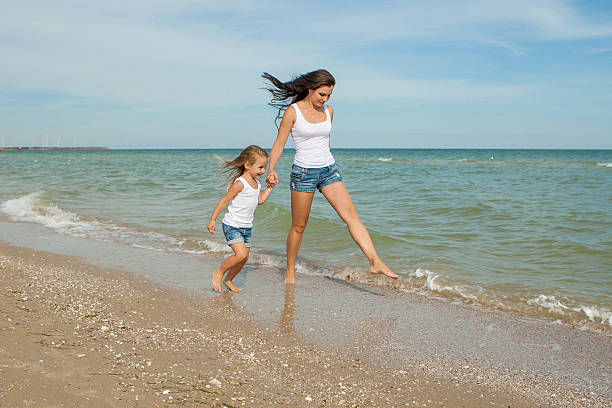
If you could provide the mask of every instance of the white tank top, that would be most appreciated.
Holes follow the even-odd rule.
[[[330,135],[332,126],[330,113],[327,105],[323,105],[326,115],[326,119],[324,122],[314,123],[307,122],[296,103],[292,105],[296,112],[296,120],[291,130],[291,134],[294,142],[296,152],[293,164],[307,168],[319,168],[328,166],[334,163],[335,161],[330,151]]]
[[[258,204],[259,194],[261,187],[260,182],[256,180],[257,182],[257,187],[255,190],[241,175],[233,182],[241,181],[243,185],[243,190],[228,204],[228,210],[223,219],[222,222],[228,225],[239,228],[252,228],[254,212]]]

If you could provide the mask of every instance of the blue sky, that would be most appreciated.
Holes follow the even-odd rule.
[[[270,147],[275,136],[274,110],[266,105],[268,100],[260,74],[265,71],[285,80],[314,69],[327,68],[338,81],[330,102],[336,110],[332,140],[333,147],[472,148],[587,148],[612,149],[612,1],[531,0],[399,1],[228,1],[148,0],[92,2],[4,1],[0,18],[0,141],[6,145],[98,145],[116,148],[240,148],[252,143]]]

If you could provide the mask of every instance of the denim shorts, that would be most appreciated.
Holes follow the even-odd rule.
[[[317,188],[320,192],[324,186],[337,182],[342,182],[342,177],[338,167],[334,162],[334,164],[321,168],[304,168],[297,165],[293,164],[290,176],[290,189],[295,191],[306,192],[314,192]]]
[[[252,235],[252,228],[242,228],[231,226],[222,222],[223,232],[227,241],[228,245],[234,244],[240,242],[244,242],[246,247],[251,247]]]

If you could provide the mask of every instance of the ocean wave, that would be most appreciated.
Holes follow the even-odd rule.
[[[138,230],[132,227],[108,221],[104,221],[88,218],[68,210],[62,209],[46,200],[44,190],[33,193],[3,202],[0,206],[0,210],[7,215],[14,221],[36,223],[51,229],[59,233],[102,241],[107,241],[130,245],[139,248],[163,251],[185,252],[210,248],[211,252],[217,250],[212,242],[205,242],[187,245],[184,239],[173,237],[159,232]]]
[[[466,286],[454,284],[441,284],[437,282],[441,275],[428,270],[419,268],[414,272],[414,276],[419,278],[424,276],[426,279],[426,286],[429,291],[433,292],[444,293],[444,292],[449,293],[454,296],[458,296],[464,299],[479,303],[478,297],[470,293],[470,289]]]
[[[566,162],[560,162],[559,164],[562,166],[585,166],[590,167],[594,166],[605,167],[612,167],[612,163],[599,162],[593,161],[570,161]]]
[[[218,253],[231,253],[232,251],[231,249],[225,242],[221,243],[215,241],[207,240],[206,239],[197,242],[209,251],[209,252]],[[202,251],[197,251],[197,253],[202,253]],[[183,251],[187,251],[189,250],[183,249]]]
[[[536,306],[546,310],[550,313],[553,313],[559,315],[565,315],[569,313],[575,313],[582,314],[592,322],[598,323],[603,325],[612,326],[612,312],[605,308],[595,306],[579,305],[572,307],[563,303],[554,296],[546,295],[541,294],[534,298],[527,301],[527,304]]]
[[[526,300],[517,296],[500,296],[493,291],[472,283],[462,283],[451,279],[443,274],[419,267],[412,273],[400,273],[400,277],[397,281],[386,278],[380,275],[373,275],[367,272],[345,267],[340,269],[329,271],[328,276],[332,278],[385,287],[408,293],[413,293],[451,302],[458,302],[482,308],[530,315],[534,317],[554,318],[560,321],[562,320],[575,325],[582,325],[586,321],[594,323],[593,329],[608,331],[612,326],[612,312],[605,307],[593,305],[583,305],[569,306],[561,302],[553,296],[541,295],[532,299]]]
[[[53,205],[46,203],[41,197],[44,192],[40,191],[29,194],[18,198],[5,201],[0,207],[0,210],[9,216],[12,220],[38,223],[61,232],[81,227],[83,223],[80,220],[78,215],[68,211],[64,211]]]
[[[46,200],[44,190],[33,193],[3,202],[0,206],[0,210],[13,221],[34,223],[42,225],[58,233],[103,241],[115,242],[143,249],[165,252],[193,254],[226,254],[233,252],[223,239],[221,243],[210,239],[189,239],[171,236],[158,232],[141,230],[109,221],[101,221],[94,219],[89,219],[71,211],[59,208]],[[266,255],[256,256],[251,257],[252,262],[264,265],[280,266],[282,260],[280,258]],[[297,265],[298,271],[304,273],[316,273],[317,269],[306,265]]]

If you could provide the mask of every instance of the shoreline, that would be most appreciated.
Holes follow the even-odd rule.
[[[246,289],[239,294],[212,295],[209,291],[170,288],[122,268],[96,267],[80,258],[19,247],[0,240],[0,267],[4,277],[0,294],[0,334],[3,346],[0,356],[0,402],[14,407],[29,401],[37,406],[61,406],[75,401],[102,406],[144,406],[160,406],[179,401],[188,406],[205,403],[214,406],[384,406],[397,405],[452,406],[610,406],[609,389],[581,389],[576,373],[566,372],[566,382],[557,375],[538,373],[509,348],[475,362],[462,338],[456,338],[457,350],[448,349],[423,328],[437,323],[424,310],[433,308],[441,317],[455,306],[445,308],[414,298],[408,306],[417,310],[410,316],[419,344],[406,340],[402,349],[397,335],[406,336],[406,327],[396,308],[407,299],[397,299],[380,289],[351,285],[300,276],[300,285],[273,298],[271,290],[278,290],[278,270],[266,274],[249,267],[241,277]],[[368,316],[347,299],[358,294],[366,307],[382,295],[389,303]],[[338,310],[340,321],[327,309],[329,293],[337,295],[352,310]],[[466,339],[479,335],[470,332],[469,309],[457,305]],[[506,346],[496,328],[481,320],[485,332],[498,337],[490,350]],[[609,338],[603,338],[604,355],[593,355],[602,363],[609,361]],[[559,346],[565,352],[579,353],[561,343],[546,350],[552,361]],[[201,279],[207,282],[212,265],[204,264]],[[508,354],[508,359],[524,368],[523,372],[499,356]],[[597,335],[576,332],[588,339],[598,339]],[[464,346],[465,356],[452,356]],[[525,342],[534,334],[525,332]],[[476,345],[476,349],[487,349],[487,345]]]

